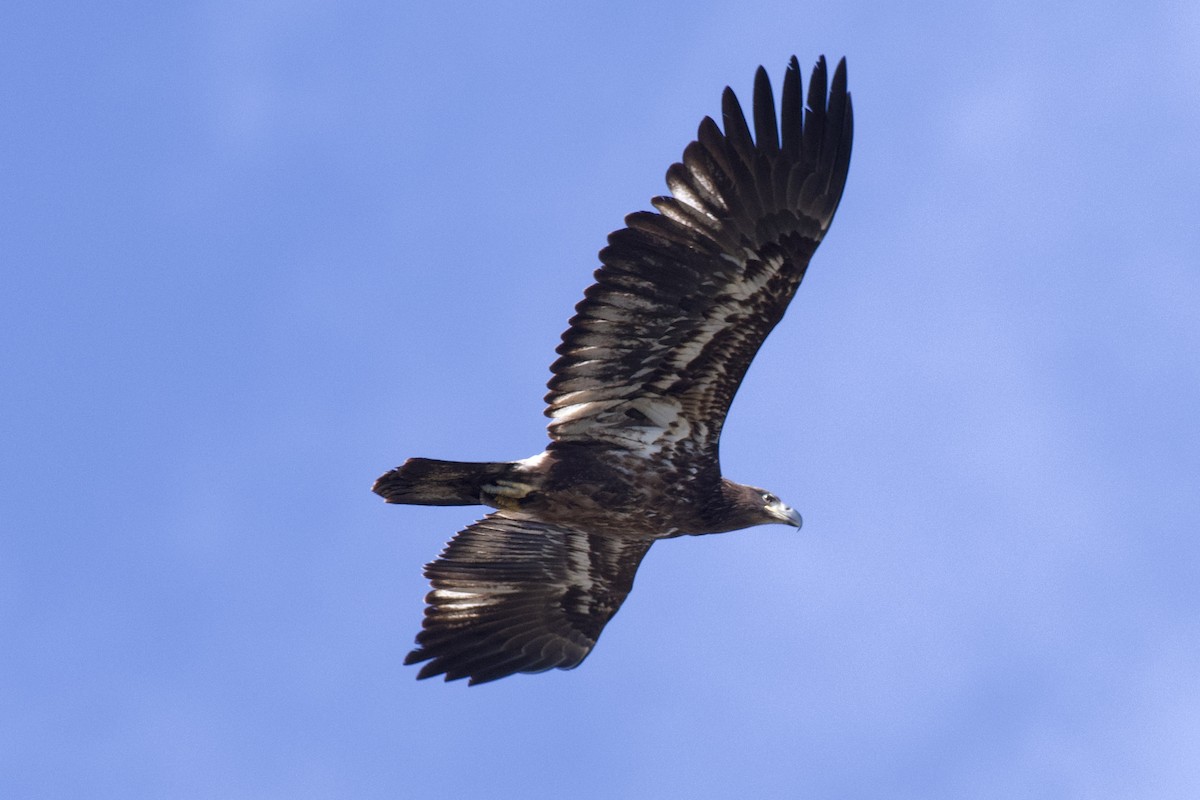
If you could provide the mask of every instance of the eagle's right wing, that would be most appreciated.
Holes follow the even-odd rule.
[[[422,679],[444,673],[447,681],[467,677],[473,685],[521,672],[539,672],[554,668],[570,669],[581,663],[595,645],[599,635],[631,590],[636,570],[654,540],[648,538],[602,537],[557,525],[510,517],[502,511],[493,513],[456,534],[437,560],[425,566],[433,589],[428,595],[423,628],[416,638],[419,646],[406,657],[405,664],[427,661],[417,676]]]
[[[627,227],[612,234],[600,255],[602,264],[562,339],[547,396],[550,437],[556,441],[608,444],[689,464],[706,455],[713,459],[728,408],[754,355],[785,311],[836,211],[846,179],[852,140],[852,112],[844,60],[837,67],[828,90],[824,57],[815,65],[804,109],[798,63],[793,57],[785,76],[779,126],[770,83],[761,67],[757,73],[753,99],[754,141],[736,96],[727,88],[723,98],[724,132],[708,117],[700,125],[698,137],[666,175],[673,196],[652,200],[661,213],[639,212],[626,218]]]

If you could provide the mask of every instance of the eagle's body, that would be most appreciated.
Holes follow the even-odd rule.
[[[542,454],[516,462],[463,463],[414,458],[379,479],[374,490],[390,502],[438,505],[485,505],[495,511],[459,533],[425,572],[433,584],[419,645],[407,662],[428,661],[418,677],[440,674],[482,682],[512,674],[578,666],[630,590],[637,567],[654,540],[677,536],[724,532],[774,522],[800,526],[800,516],[768,492],[722,478],[717,447],[727,410],[754,355],[786,309],[837,208],[845,182],[852,137],[852,109],[841,62],[827,96],[824,58],[815,67],[804,111],[798,65],[793,57],[785,78],[779,126],[765,70],[756,75],[753,115],[758,140],[752,139],[737,99],[727,88],[723,100],[724,134],[710,118],[666,176],[673,195],[652,200],[658,211],[631,214],[600,255],[603,264],[562,338],[546,398],[551,442]]]

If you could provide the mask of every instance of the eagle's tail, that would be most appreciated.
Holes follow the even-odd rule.
[[[459,462],[410,457],[404,464],[380,477],[373,486],[373,491],[390,503],[430,505],[480,505],[482,488],[512,475],[517,467],[509,462]]]

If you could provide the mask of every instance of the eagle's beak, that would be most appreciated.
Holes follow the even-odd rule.
[[[781,502],[777,501],[767,507],[768,512],[781,523],[790,525],[799,528],[802,526],[802,519],[801,515],[789,506]]]

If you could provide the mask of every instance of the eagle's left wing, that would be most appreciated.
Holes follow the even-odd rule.
[[[503,511],[491,514],[458,533],[425,572],[432,585],[417,648],[405,659],[406,665],[426,661],[417,678],[446,674],[446,681],[468,677],[470,684],[486,682],[520,672],[539,672],[554,668],[571,669],[583,661],[595,644],[601,632],[631,590],[637,568],[654,540],[647,538],[597,536],[563,526],[510,517]]]
[[[757,141],[753,140],[736,96],[727,88],[723,98],[724,132],[709,118],[666,177],[673,195],[652,200],[661,213],[641,212],[627,217],[627,227],[612,234],[601,256],[602,264],[562,339],[546,399],[551,439],[562,442],[597,442],[689,463],[705,454],[715,464],[716,447],[728,408],[756,351],[782,316],[837,208],[847,175],[852,137],[852,113],[844,61],[838,65],[827,93],[826,65],[822,56],[810,81],[807,111],[803,106],[798,63],[793,57],[785,77],[779,126],[769,80],[761,67],[755,77],[753,112]]]

